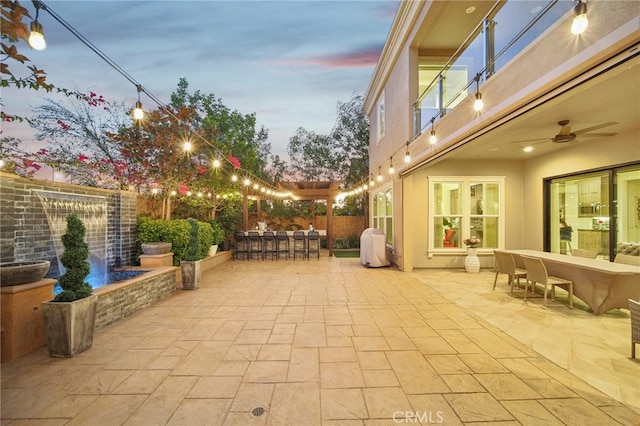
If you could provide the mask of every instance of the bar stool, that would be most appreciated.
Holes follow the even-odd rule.
[[[309,231],[307,237],[307,258],[309,259],[312,253],[316,253],[319,260],[320,246],[320,240],[318,231]]]
[[[303,231],[294,231],[293,236],[294,249],[293,250],[293,255],[294,261],[297,254],[301,254],[303,258],[307,257],[307,250],[306,237]]]
[[[235,244],[235,248],[233,252],[233,259],[236,260],[240,254],[243,258],[243,259],[247,258],[249,253],[249,247],[247,239],[243,231],[235,231],[234,234]]]
[[[287,261],[290,255],[290,248],[289,237],[285,231],[276,231],[276,259],[280,257],[280,253],[285,253]]]
[[[262,252],[263,260],[268,254],[274,261],[274,255],[277,259],[277,242],[274,233],[271,231],[264,231],[262,237]]]
[[[255,231],[248,231],[249,254],[248,252],[249,258],[252,258],[255,253],[259,258],[263,258],[262,245],[262,240],[259,232]]]

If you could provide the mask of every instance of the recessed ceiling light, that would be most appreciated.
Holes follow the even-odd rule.
[[[476,6],[470,6],[472,7],[468,7],[465,12],[468,14],[470,14],[474,12],[476,8],[474,7]]]
[[[533,147],[531,146],[527,146],[523,148],[524,153],[525,152],[529,152],[533,151]]]

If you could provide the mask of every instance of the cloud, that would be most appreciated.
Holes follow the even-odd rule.
[[[289,60],[285,61],[285,65],[317,66],[332,69],[359,68],[372,67],[376,65],[383,47],[382,43],[380,46],[361,48],[355,49],[351,51],[339,53],[332,53],[305,58]]]

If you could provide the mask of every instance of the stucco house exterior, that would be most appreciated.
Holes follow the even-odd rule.
[[[533,249],[568,254],[578,248],[597,250],[599,259],[613,260],[622,243],[629,245],[640,243],[640,2],[603,0],[575,1],[401,1],[367,91],[363,108],[370,120],[369,181],[370,223],[385,232],[389,259],[401,269],[463,267],[466,250],[464,240],[474,236],[481,240],[478,251],[482,267],[493,267],[493,249]],[[588,27],[580,34],[572,34],[573,19],[586,12]],[[482,109],[474,109],[477,98],[483,101]]]

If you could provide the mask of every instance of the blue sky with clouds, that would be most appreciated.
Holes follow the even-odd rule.
[[[157,98],[167,104],[181,77],[187,78],[191,90],[215,94],[226,105],[245,114],[256,112],[258,123],[268,129],[272,152],[285,157],[288,140],[299,126],[318,133],[329,133],[335,121],[337,102],[348,100],[354,91],[362,92],[366,90],[399,3],[391,0],[361,1],[67,1],[45,0],[45,4],[96,46]],[[39,52],[20,46],[32,62],[47,73],[49,82],[57,86],[85,91],[92,90],[108,99],[134,104],[138,96],[135,87],[45,12],[41,11],[39,19],[44,28],[47,50]],[[5,90],[3,94],[4,109],[7,113],[30,115],[30,107],[42,104],[43,92]],[[29,132],[14,124],[4,127],[4,136],[16,135],[29,143]],[[152,101],[142,95],[143,105],[155,107]],[[23,6],[34,12],[31,2],[23,0]]]

